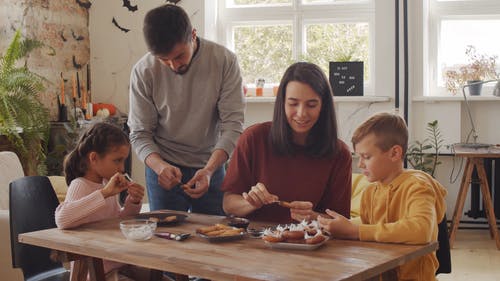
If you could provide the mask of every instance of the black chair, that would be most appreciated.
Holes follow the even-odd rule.
[[[65,280],[69,280],[70,274],[68,270],[63,267],[61,263],[52,261],[50,257],[51,250],[49,249],[21,243],[18,240],[18,234],[56,227],[54,215],[55,210],[59,203],[54,190],[48,178],[43,176],[27,176],[11,182],[9,186],[10,228],[12,264],[14,268],[20,268],[22,269],[25,280],[49,280],[54,281]]]
[[[436,252],[436,256],[439,262],[439,266],[436,272],[436,275],[442,273],[451,273],[451,259],[449,239],[448,234],[448,229],[446,213],[443,219],[438,226],[438,242],[439,244],[438,249]]]

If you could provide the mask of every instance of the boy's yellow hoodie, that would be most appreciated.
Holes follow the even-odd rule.
[[[363,195],[361,205],[361,219],[362,223],[359,227],[359,236],[361,241],[371,241],[410,244],[426,244],[437,240],[439,223],[443,218],[446,210],[445,199],[447,192],[442,185],[429,175],[423,172],[415,170],[406,170],[388,185],[384,185],[379,182],[375,182],[366,189]],[[419,280],[426,281],[435,280],[435,273],[439,265],[434,251],[432,253],[404,264],[398,268],[398,280]]]

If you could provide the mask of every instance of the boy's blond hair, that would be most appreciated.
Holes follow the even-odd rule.
[[[354,132],[351,141],[355,150],[355,145],[368,135],[373,133],[377,139],[376,146],[385,152],[395,145],[402,146],[404,156],[406,154],[408,143],[408,131],[406,123],[399,115],[383,112],[374,115],[361,124]]]

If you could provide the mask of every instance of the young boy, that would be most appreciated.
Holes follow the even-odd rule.
[[[380,113],[371,117],[357,128],[352,137],[353,148],[359,156],[358,166],[372,184],[365,190],[361,202],[361,224],[357,225],[353,223],[348,219],[330,210],[325,211],[332,218],[318,217],[319,225],[329,231],[335,238],[358,239],[362,241],[372,241],[411,244],[425,244],[430,242],[437,241],[438,229],[438,223],[443,219],[446,208],[444,199],[446,192],[443,186],[426,173],[415,170],[404,169],[403,162],[407,147],[408,133],[406,125],[403,119],[397,115],[386,113]],[[397,271],[399,280],[420,280],[424,281],[435,280],[435,273],[438,267],[438,262],[434,252],[409,262],[399,267]]]

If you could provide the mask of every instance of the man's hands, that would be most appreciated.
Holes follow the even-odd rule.
[[[203,168],[197,171],[193,177],[186,183],[182,183],[182,175],[181,170],[177,167],[170,164],[166,162],[162,161],[162,163],[157,163],[156,169],[152,169],[158,174],[158,182],[164,189],[170,190],[174,187],[180,184],[186,194],[192,198],[199,198],[205,194],[208,190],[210,182],[211,176],[213,172],[207,168]]]
[[[182,175],[182,174],[179,168],[167,163],[163,161],[157,165],[156,169],[152,169],[157,173],[158,177],[158,183],[164,188],[168,190],[170,190],[175,186],[181,183]]]
[[[182,185],[184,192],[192,198],[199,198],[205,194],[208,191],[210,182],[211,176],[213,172],[206,168],[202,168],[196,172],[192,179],[189,180],[186,184]]]

